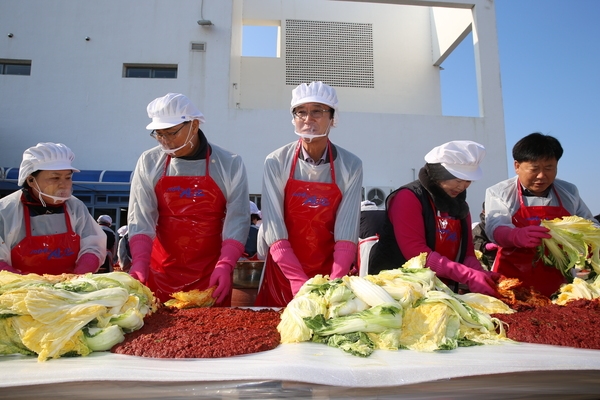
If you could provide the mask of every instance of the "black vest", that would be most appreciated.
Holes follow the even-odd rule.
[[[393,226],[387,213],[389,201],[394,196],[401,190],[410,190],[414,193],[421,203],[422,209],[422,215],[425,227],[426,237],[426,243],[428,247],[435,251],[436,228],[435,217],[435,212],[432,206],[430,195],[420,182],[417,180],[399,188],[390,194],[386,199],[386,218],[378,243],[374,245],[370,252],[369,261],[369,274],[378,274],[380,271],[399,268],[408,260],[402,253],[399,248],[395,235]],[[463,263],[466,253],[467,240],[470,233],[466,218],[460,219],[461,225],[461,241],[458,262]]]

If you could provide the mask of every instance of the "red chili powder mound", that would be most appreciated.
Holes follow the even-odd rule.
[[[494,316],[507,324],[507,337],[514,341],[592,349],[600,349],[600,332],[595,325],[600,319],[600,300],[572,300],[563,306],[554,304],[510,314],[494,314]]]
[[[164,307],[144,320],[144,326],[139,330],[126,335],[126,340],[110,349],[114,353],[157,358],[218,358],[259,352],[274,349],[280,343],[280,336],[276,328],[280,321],[280,312],[268,309],[258,310],[219,307],[180,309]]]

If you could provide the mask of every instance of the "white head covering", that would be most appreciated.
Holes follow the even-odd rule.
[[[262,220],[262,215],[260,210],[259,210],[257,206],[254,202],[250,201],[249,203],[250,209],[250,214],[257,214]]]
[[[162,129],[166,129],[184,122],[196,119],[201,123],[205,123],[205,119],[203,115],[185,95],[176,93],[168,93],[167,95],[157,98],[148,104],[147,109],[148,116],[152,119],[151,123],[147,125],[146,129],[151,130]]]
[[[331,127],[336,126],[339,113],[338,110],[338,101],[335,89],[332,87],[319,81],[316,81],[309,84],[303,83],[297,86],[292,92],[292,97],[290,110],[291,114],[297,106],[308,103],[319,103],[327,105],[335,110]],[[291,123],[294,123],[293,118]]]
[[[23,186],[27,177],[33,173],[40,170],[71,170],[74,172],[79,172],[79,170],[73,167],[71,164],[75,157],[73,152],[66,145],[59,143],[48,143],[39,143],[35,146],[31,147],[24,151],[23,155],[23,159],[20,166],[18,180],[18,185]]]
[[[425,157],[425,161],[430,164],[434,164],[439,163],[449,172],[458,179],[473,181],[480,179],[483,173],[479,165],[482,161],[486,153],[484,146],[474,141],[460,140],[448,142],[431,150]]]
[[[375,203],[371,201],[367,200],[361,202],[361,211],[366,211],[377,210],[379,209]]]
[[[121,226],[117,231],[117,232],[121,237],[125,236],[128,232],[128,225],[123,225],[125,226]]]
[[[97,223],[101,224],[105,224],[112,225],[112,218],[108,215],[100,215],[97,220]]]

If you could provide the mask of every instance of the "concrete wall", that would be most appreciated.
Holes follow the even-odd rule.
[[[423,156],[434,146],[453,139],[473,139],[492,149],[484,162],[485,177],[469,189],[470,204],[481,204],[484,188],[507,177],[502,101],[494,8],[491,0],[415,1],[249,0],[204,0],[201,16],[214,22],[210,27],[199,26],[202,0],[164,0],[3,0],[0,5],[0,59],[32,59],[31,76],[0,76],[0,167],[18,167],[24,149],[42,141],[64,142],[76,152],[75,166],[82,169],[132,170],[140,153],[156,144],[144,128],[149,121],[145,109],[151,100],[168,92],[185,92],[205,114],[207,121],[203,128],[209,140],[241,154],[247,167],[251,193],[261,192],[262,165],[266,155],[277,147],[296,139],[290,122],[289,103],[293,86],[285,85],[285,19],[373,23],[375,87],[371,89],[337,88],[340,105],[339,126],[331,131],[331,140],[360,156],[364,164],[364,186],[396,187],[413,179],[415,172],[424,164]],[[473,32],[479,88],[480,118],[441,116],[439,64],[472,28]],[[282,26],[281,58],[241,57],[242,25],[250,21],[264,21]],[[178,65],[178,79],[123,79],[123,63]],[[190,52],[191,42],[206,42],[206,52]]]

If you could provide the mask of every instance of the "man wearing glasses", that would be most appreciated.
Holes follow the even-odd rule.
[[[144,152],[138,160],[132,180],[128,216],[129,240],[132,257],[130,274],[148,286],[162,302],[167,301],[172,293],[196,289],[203,290],[216,285],[213,295],[218,305],[229,306],[231,302],[232,272],[243,251],[248,232],[248,188],[246,171],[241,157],[209,142],[199,127],[205,120],[203,114],[182,94],[170,93],[152,101],[146,109],[152,121],[147,127],[152,137],[158,141],[158,146]]]
[[[266,256],[265,267],[255,306],[284,307],[308,279],[318,274],[329,275],[332,279],[342,277],[348,273],[356,256],[356,244],[358,239],[362,180],[362,162],[358,157],[329,141],[330,128],[335,127],[338,119],[338,103],[335,89],[321,82],[313,82],[307,85],[303,83],[292,91],[291,112],[296,133],[300,139],[272,152],[266,159],[264,166],[262,201],[263,223],[259,232],[259,254]]]

